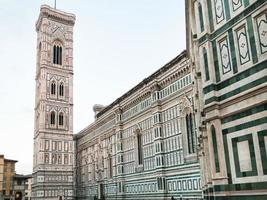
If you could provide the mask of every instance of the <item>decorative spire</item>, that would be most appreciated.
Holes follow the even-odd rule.
[[[57,4],[56,0],[54,2],[54,7],[56,10],[56,2]]]

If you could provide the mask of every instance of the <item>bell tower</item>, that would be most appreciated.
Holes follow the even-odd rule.
[[[40,14],[36,23],[37,41],[36,86],[35,105],[34,149],[33,162],[33,200],[49,200],[74,200],[73,175],[74,154],[73,137],[73,29],[75,21],[75,15],[68,13],[43,5],[40,10]]]

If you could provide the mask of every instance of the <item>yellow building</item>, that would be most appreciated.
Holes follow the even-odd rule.
[[[5,159],[3,155],[0,155],[0,199],[4,199],[7,200],[12,199],[13,191],[13,185],[14,187],[13,181],[15,174],[15,164],[17,161],[15,160]]]
[[[4,197],[2,195],[3,181],[4,167],[4,156],[2,155],[0,155],[0,200]]]

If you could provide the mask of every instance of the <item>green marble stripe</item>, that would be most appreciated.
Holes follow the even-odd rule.
[[[267,76],[266,76],[264,77],[263,77],[257,80],[247,84],[232,91],[222,95],[218,97],[216,97],[214,96],[206,100],[205,101],[205,105],[209,104],[215,101],[219,102],[225,100],[238,94],[248,90],[264,83],[267,82]]]
[[[238,131],[246,129],[252,127],[263,124],[267,123],[267,117],[264,117],[262,118],[248,122],[242,124],[236,125],[236,126],[225,129],[222,130],[223,135],[224,134],[227,134]]]
[[[214,199],[213,196],[213,190],[215,190],[217,192],[221,192],[240,191],[248,191],[249,194],[249,191],[262,190],[266,190],[267,188],[267,182],[259,182],[257,183],[247,183],[237,184],[219,185],[215,185],[214,188],[208,188],[204,190],[203,191],[204,195],[204,199]],[[217,196],[216,195],[216,200],[219,198],[220,199],[228,200],[232,199],[231,200],[236,197],[243,200],[243,199],[247,200],[246,199],[252,200],[251,199],[259,200],[258,199],[262,200],[266,200],[267,198],[267,196],[265,195],[252,195],[246,194],[248,195],[237,196],[224,196],[224,198]]]
[[[259,131],[258,134],[259,143],[260,151],[261,159],[263,168],[263,172],[266,176],[267,174],[267,149],[266,149],[264,137],[267,137],[267,130],[263,130],[265,131]]]
[[[231,18],[230,13],[230,11],[229,0],[224,0],[224,4],[226,17],[226,21],[227,21]]]
[[[239,196],[217,196],[210,198],[212,199],[207,198],[205,199],[212,200],[265,200],[267,199],[267,195],[243,195]]]
[[[210,31],[213,32],[214,28],[213,19],[212,11],[212,7],[211,0],[207,0],[208,12],[209,23],[210,27]]]
[[[249,6],[250,5],[249,0],[243,0],[244,4],[244,6],[245,8]]]
[[[257,182],[255,183],[246,183],[236,184],[220,185],[215,185],[214,188],[216,192],[227,191],[235,191],[252,190],[266,190],[267,188],[267,182]]]
[[[215,41],[213,41],[212,44],[213,55],[214,63],[214,67],[216,79],[216,82],[220,82],[220,73],[219,64],[217,50],[217,46]]]
[[[235,46],[233,41],[234,41],[232,29],[230,29],[228,30],[228,34],[229,40],[231,57],[233,69],[234,74],[238,72],[237,64],[236,53]]]
[[[243,111],[233,115],[226,117],[221,120],[222,125],[223,124],[233,121],[249,116],[257,113],[262,112],[267,110],[267,102],[266,104],[260,105],[257,106]]]
[[[229,155],[228,146],[227,139],[227,135],[223,135],[223,141],[224,147],[225,159],[227,172],[228,182],[230,184],[232,184],[232,177],[230,163]]]
[[[220,172],[219,156],[218,152],[217,139],[216,135],[216,131],[213,125],[212,124],[211,131],[212,136],[213,150],[214,155],[215,169],[216,173]]]
[[[206,86],[203,90],[204,94],[206,94],[212,91],[218,91],[244,79],[249,77],[250,76],[263,70],[267,69],[267,60],[266,60],[262,62],[257,64],[250,68],[242,72],[241,72],[230,78],[217,84],[212,84],[208,86]],[[215,69],[216,71],[216,68]]]
[[[256,43],[254,35],[253,25],[252,18],[250,15],[247,19],[248,32],[250,45],[251,46],[252,60],[254,64],[258,62],[258,57],[257,52]]]
[[[201,32],[205,31],[204,30],[204,25],[203,10],[202,5],[203,4],[199,3],[198,8],[199,15],[200,25]]]
[[[199,41],[199,46],[201,46],[203,42],[205,42],[208,38],[209,40],[213,40],[217,37],[222,34],[227,30],[243,19],[246,16],[250,14],[256,10],[261,6],[264,4],[266,4],[266,0],[258,0],[250,6],[248,7],[242,12],[233,18],[228,21],[221,27],[214,31],[213,33],[202,36],[198,41]],[[226,1],[228,0],[224,0]]]

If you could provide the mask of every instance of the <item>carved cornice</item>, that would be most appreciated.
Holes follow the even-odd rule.
[[[36,30],[39,30],[41,23],[43,18],[48,18],[53,20],[54,21],[67,25],[73,26],[75,23],[76,18],[74,14],[69,13],[58,10],[50,7],[51,6],[46,5],[42,5],[40,10],[40,14],[38,19],[36,23]]]

